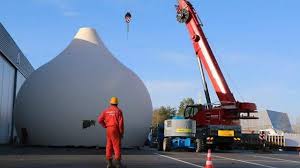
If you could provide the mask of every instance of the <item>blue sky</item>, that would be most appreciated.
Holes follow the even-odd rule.
[[[35,68],[39,67],[60,53],[67,45],[80,27],[87,26],[95,28],[112,53],[123,63],[137,73],[145,83],[151,95],[154,107],[169,105],[177,107],[180,100],[185,97],[192,97],[197,100],[204,100],[200,75],[192,46],[185,26],[176,22],[175,15],[175,6],[176,0],[91,0],[87,1],[77,0],[28,0],[24,1],[14,0],[7,1],[1,0],[0,20],[12,36],[16,42]],[[256,102],[259,107],[286,112],[295,115],[300,115],[299,108],[300,59],[299,55],[300,23],[300,0],[251,0],[246,1],[236,0],[223,1],[219,0],[191,0],[199,14],[204,26],[204,30],[230,87],[236,98],[240,100]],[[126,26],[124,22],[124,14],[129,10],[133,16],[128,41],[126,37]],[[214,95],[214,101],[217,101]]]

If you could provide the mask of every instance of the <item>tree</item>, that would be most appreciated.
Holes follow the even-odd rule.
[[[156,126],[158,124],[163,124],[164,122],[164,120],[168,119],[175,115],[176,111],[176,109],[169,106],[165,107],[166,106],[161,106],[160,108],[154,109],[152,119],[152,126]]]
[[[180,103],[178,111],[178,115],[181,116],[185,115],[184,114],[185,107],[188,105],[194,105],[195,103],[193,99],[194,98],[184,98]]]

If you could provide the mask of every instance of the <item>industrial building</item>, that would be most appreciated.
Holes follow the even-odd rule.
[[[34,70],[34,69],[22,52],[9,34],[0,22],[0,144],[7,144],[12,140],[15,135],[13,117],[13,111],[15,99],[21,86],[25,80]]]
[[[33,145],[56,146],[105,146],[106,138],[105,130],[98,124],[88,128],[83,127],[84,120],[97,120],[98,114],[109,105],[109,100],[111,96],[115,96],[119,98],[120,102],[119,106],[123,111],[125,122],[125,134],[121,144],[125,147],[140,146],[144,144],[151,123],[152,109],[152,103],[147,89],[142,81],[135,73],[125,66],[111,54],[97,34],[95,30],[91,28],[81,28],[66,49],[53,59],[33,72],[23,85],[17,98],[15,112],[16,126],[19,137],[28,144]]]
[[[260,130],[268,129],[272,129],[280,131],[287,133],[291,133],[292,131],[292,127],[287,113],[274,111],[270,110],[262,109],[257,111],[259,112],[254,114],[254,115],[260,119],[254,120],[241,120],[242,131],[245,132],[253,132],[251,131],[257,132]]]

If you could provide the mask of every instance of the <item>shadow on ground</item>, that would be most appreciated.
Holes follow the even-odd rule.
[[[0,148],[0,155],[52,155],[105,155],[105,148],[88,147],[50,147],[34,146],[30,146],[10,145],[1,145]],[[122,149],[122,153],[125,155],[154,155],[152,152],[156,150],[148,150],[150,149],[144,150],[143,148],[139,149],[135,148],[125,148],[127,149]]]

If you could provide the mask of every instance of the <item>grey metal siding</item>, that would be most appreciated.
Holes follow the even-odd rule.
[[[16,44],[12,38],[1,23],[0,24],[0,54],[8,59],[26,78],[35,70],[19,48]]]
[[[30,63],[16,44],[12,38],[0,22],[0,144],[7,144],[12,137],[13,133],[13,112],[14,100],[17,93],[22,84],[25,80],[34,70],[34,69]]]
[[[0,57],[0,144],[4,144],[8,143],[10,138],[10,134],[12,130],[12,120],[13,102],[14,96],[15,76],[15,68],[7,61],[1,55]]]

